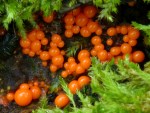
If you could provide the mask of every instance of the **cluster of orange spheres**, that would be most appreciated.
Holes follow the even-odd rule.
[[[10,102],[14,101],[13,100],[15,101],[17,105],[21,106],[25,106],[29,105],[32,101],[33,100],[35,100],[39,99],[42,94],[42,92],[43,92],[47,93],[49,86],[44,82],[46,81],[29,81],[28,83],[24,83],[20,84],[19,88],[14,92],[8,92],[6,95],[7,100]]]
[[[92,19],[97,13],[97,8],[95,6],[91,5],[87,5],[82,7],[76,7],[78,8],[74,9],[66,14],[64,17],[65,28],[65,30],[66,28],[65,33],[64,33],[67,38],[70,38],[74,35],[72,34],[76,34],[80,33],[82,37],[87,37],[91,36],[92,33],[96,33],[97,35],[101,35],[102,33],[102,29],[98,23],[98,22],[92,20]]]
[[[84,86],[89,84],[90,82],[90,77],[85,75],[81,75],[78,79],[79,80],[73,80],[68,84],[69,90],[70,90],[72,94],[74,94],[79,90],[83,88]]]
[[[45,66],[47,66],[47,63],[50,62],[51,62],[50,65],[50,71],[54,72],[58,71],[56,70],[60,68],[63,66],[64,59],[63,55],[66,53],[62,50],[59,49],[63,47],[64,47],[64,42],[61,37],[61,36],[57,34],[53,34],[50,38],[46,38],[44,32],[40,30],[32,30],[32,31],[28,33],[26,38],[25,39],[21,38],[20,41],[20,46],[21,44],[23,54],[29,55],[30,57],[39,56],[39,57],[42,61],[42,65]],[[47,49],[48,50],[42,50],[46,45]]]
[[[68,85],[68,87],[71,93],[74,94],[79,90],[83,88],[84,86],[89,84],[90,82],[90,77],[86,75],[82,75],[76,80],[72,80]],[[65,93],[61,93],[55,98],[54,102],[57,107],[62,108],[69,104],[70,100],[66,94]]]
[[[33,100],[39,99],[39,98],[41,95],[41,89],[39,88],[40,87],[35,85],[30,87],[27,83],[22,83],[19,87],[15,92],[11,92],[7,93],[6,97],[10,102],[14,100],[15,100],[16,104],[20,106],[25,106],[29,105],[32,101]]]
[[[134,28],[130,25],[119,25],[121,26],[112,27],[108,28],[106,32],[109,37],[106,41],[107,46],[111,47],[110,48],[110,50],[108,52],[105,48],[104,43],[103,45],[101,37],[96,35],[91,38],[91,42],[94,46],[95,47],[91,50],[91,54],[92,56],[96,56],[98,57],[100,61],[108,61],[112,59],[113,57],[114,59],[115,57],[116,63],[118,59],[124,59],[127,54],[129,55],[129,59],[134,62],[137,63],[143,62],[145,58],[144,52],[139,50],[133,50],[133,47],[137,45],[137,40],[140,36],[140,31]],[[123,43],[118,46],[117,47],[114,43],[113,36],[117,36],[117,34],[121,34],[123,37],[122,36]]]
[[[78,61],[75,60],[75,58],[71,57],[68,58],[67,62],[64,63],[64,69],[66,69],[61,72],[61,76],[64,78],[68,77],[67,76],[72,74],[73,75],[78,75],[83,73],[89,68],[91,64],[90,53],[88,50],[85,49],[81,50],[78,54]]]

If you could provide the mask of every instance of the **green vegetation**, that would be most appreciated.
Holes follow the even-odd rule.
[[[102,8],[102,10],[100,12],[99,18],[102,19],[104,18],[111,22],[113,22],[113,18],[112,14],[115,13],[117,13],[118,12],[117,7],[118,6],[119,6],[121,1],[119,0],[103,0],[105,1],[101,0],[93,0],[93,4],[94,4],[98,7]]]
[[[73,56],[75,56],[78,49],[80,49],[82,46],[80,42],[76,41],[75,42],[71,42],[70,45],[70,47],[68,49],[67,47],[66,54],[68,57]]]
[[[24,23],[26,21],[30,22],[31,25],[35,27],[36,25],[36,23],[33,17],[33,14],[38,11],[42,11],[46,17],[48,15],[53,11],[57,11],[61,8],[62,2],[61,0],[6,0],[1,0],[0,3],[0,19],[4,27],[8,30],[9,26],[9,24],[13,22],[16,26],[18,29],[18,30],[22,36],[25,36],[26,34]]]

